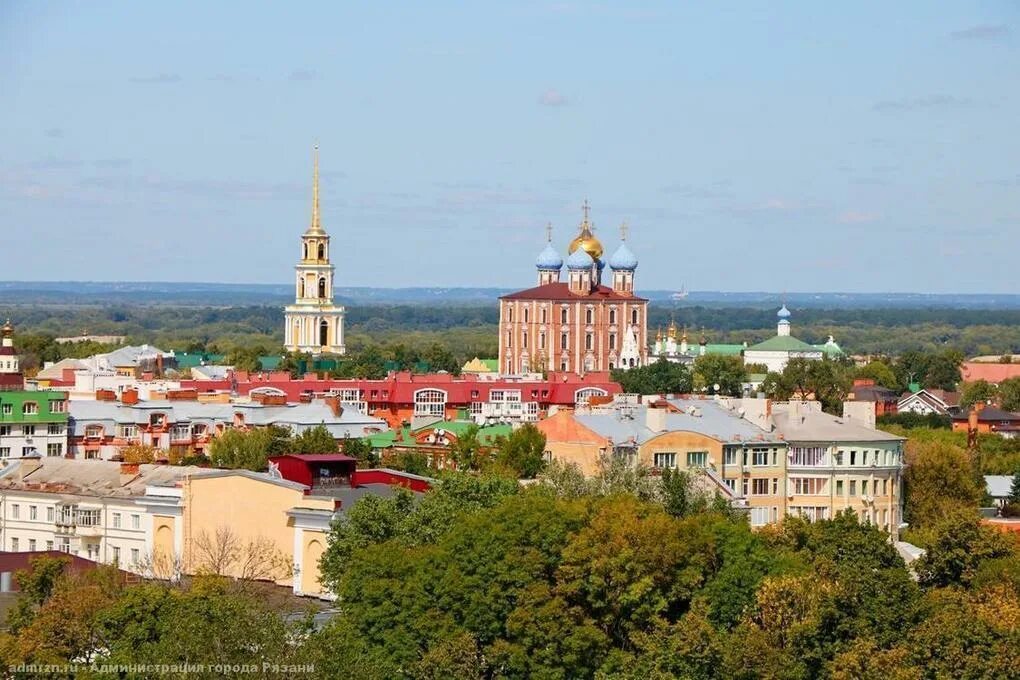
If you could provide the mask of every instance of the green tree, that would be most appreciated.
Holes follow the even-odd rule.
[[[20,594],[14,606],[8,614],[6,623],[8,630],[16,634],[33,620],[36,612],[50,597],[58,580],[63,574],[71,559],[63,557],[36,556],[29,559],[29,569],[16,572],[14,577]]]
[[[623,392],[639,394],[673,394],[690,393],[693,388],[693,380],[691,371],[684,364],[670,362],[663,358],[646,366],[627,369],[620,369],[612,371],[612,378],[622,386]]]
[[[901,384],[892,368],[885,361],[879,360],[874,360],[856,370],[856,377],[861,378],[874,380],[876,385],[896,390],[902,390],[907,387]]]
[[[473,423],[456,436],[449,446],[449,455],[459,470],[476,470],[481,469],[485,462],[482,453],[482,446],[478,436],[480,428]]]
[[[932,538],[925,553],[914,565],[921,585],[926,587],[969,586],[981,565],[987,561],[1014,555],[1015,542],[998,530],[981,524],[980,517],[975,510],[960,507],[947,515],[932,525]]]
[[[732,396],[741,396],[742,388],[747,379],[747,374],[742,357],[708,354],[696,358],[694,364],[694,386],[707,388],[711,393],[715,393]]]
[[[344,454],[357,459],[359,467],[371,467],[377,465],[379,461],[378,457],[368,440],[354,437],[346,436],[340,443],[340,449]]]
[[[290,429],[273,425],[245,431],[234,429],[227,430],[212,440],[209,452],[210,461],[217,467],[262,471],[267,469],[268,457],[287,453],[291,445]]]
[[[1020,377],[1007,378],[998,384],[998,392],[1000,407],[1005,410],[1015,412],[1020,410]]]
[[[906,516],[912,527],[923,528],[930,526],[960,507],[977,508],[983,496],[983,490],[976,480],[976,475],[966,451],[959,446],[939,441],[927,442],[912,440],[907,444],[906,455],[907,470],[905,474],[906,496]]]
[[[542,471],[545,465],[545,450],[546,436],[536,427],[530,423],[526,423],[516,429],[507,437],[499,442],[496,455],[496,462],[515,471],[520,478],[532,479]]]
[[[291,439],[291,452],[302,454],[317,454],[334,453],[338,451],[338,443],[331,433],[322,423],[314,427],[306,429]]]
[[[985,380],[979,380],[963,384],[960,394],[960,406],[965,409],[968,409],[975,404],[980,403],[986,403],[994,400],[997,396],[997,392],[996,388]]]
[[[1007,501],[1011,504],[1020,504],[1020,470],[1018,470],[1013,477],[1009,494]]]

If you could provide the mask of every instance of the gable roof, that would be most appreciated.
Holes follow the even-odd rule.
[[[574,411],[568,409],[560,409],[557,413],[537,423],[536,427],[546,436],[547,442],[568,443],[583,443],[604,446],[608,443],[607,438],[590,427],[576,419]]]
[[[797,352],[822,352],[820,348],[808,344],[792,336],[778,336],[778,335],[749,347],[746,350],[753,351]]]

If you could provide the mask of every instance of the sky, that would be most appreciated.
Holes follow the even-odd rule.
[[[564,252],[588,199],[596,232],[611,255],[626,220],[629,245],[639,258],[637,289],[1015,293],[1020,226],[1020,1],[964,2],[527,2],[80,3],[0,1],[0,253],[0,280],[289,282],[310,215],[313,144],[320,144],[322,224],[331,233],[337,286],[534,286],[534,260],[552,223],[554,244]]]

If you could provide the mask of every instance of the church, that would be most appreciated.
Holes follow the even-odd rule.
[[[333,297],[334,268],[330,261],[330,235],[322,228],[319,204],[319,169],[318,146],[314,152],[312,211],[310,225],[301,237],[301,257],[295,268],[295,303],[285,307],[285,346],[288,352],[341,355],[345,353],[344,338],[344,307],[334,304]]]
[[[585,202],[578,232],[568,246],[566,262],[552,244],[551,227],[547,229],[547,245],[536,258],[537,286],[500,297],[499,340],[499,367],[503,374],[519,374],[546,371],[573,372],[577,374],[641,366],[647,362],[647,300],[634,294],[634,276],[639,262],[626,243],[627,227],[621,227],[621,243],[608,262],[610,270],[607,283],[602,282],[606,274],[603,245],[594,234],[589,205]],[[566,264],[566,281],[560,280]]]

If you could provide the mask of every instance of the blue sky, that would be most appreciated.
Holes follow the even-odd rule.
[[[0,3],[0,244],[17,257],[3,257],[0,280],[161,280],[281,283],[289,280],[309,216],[312,144],[321,144],[323,224],[333,237],[338,286],[531,286],[547,220],[563,248],[576,229],[585,197],[609,253],[616,247],[620,221],[630,223],[630,245],[640,259],[637,287],[704,290],[1014,292],[1020,224],[1020,3],[1014,2],[770,2],[255,3]]]

